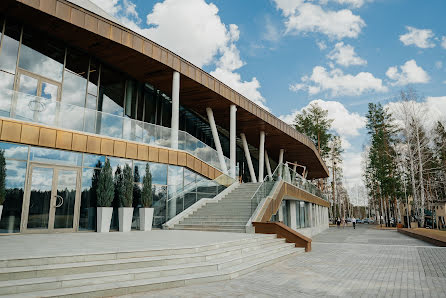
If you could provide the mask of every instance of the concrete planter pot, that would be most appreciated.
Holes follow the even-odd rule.
[[[133,216],[133,207],[121,207],[118,209],[119,225],[119,231],[122,232],[127,232],[131,231],[132,220]]]
[[[2,212],[3,208],[3,205],[0,205],[0,221],[1,219]]]
[[[109,232],[110,228],[111,220],[113,211],[113,207],[97,207],[97,232],[101,233],[105,233]]]
[[[152,230],[153,216],[154,212],[154,208],[140,208],[139,210],[140,230],[143,231],[150,231]]]

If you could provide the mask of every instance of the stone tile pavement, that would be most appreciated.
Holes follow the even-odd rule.
[[[343,229],[331,228],[315,237],[313,241],[313,252],[301,254],[235,279],[228,281],[194,285],[183,287],[132,295],[127,297],[342,297],[446,297],[446,248],[435,247],[416,239],[410,238],[395,231],[377,230],[361,224],[355,231],[350,227]]]

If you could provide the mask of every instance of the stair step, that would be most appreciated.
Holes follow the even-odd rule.
[[[273,243],[259,247],[248,248],[239,250],[226,255],[222,258],[207,260],[206,262],[143,268],[112,271],[101,271],[90,273],[65,275],[63,276],[24,279],[0,282],[0,295],[4,295],[54,289],[73,287],[123,281],[145,279],[149,279],[207,272],[211,273],[240,264],[243,262],[266,256],[273,252],[277,253],[282,251],[287,250],[291,247],[289,243],[280,242],[278,243]]]

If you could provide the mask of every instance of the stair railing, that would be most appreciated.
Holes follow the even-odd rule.
[[[168,194],[166,210],[166,222],[174,217],[198,201],[203,198],[213,198],[215,197],[228,187],[238,180],[224,174],[223,174],[213,180],[207,180],[205,179],[191,182],[184,186],[178,188],[178,190]],[[178,202],[182,200],[182,203]]]

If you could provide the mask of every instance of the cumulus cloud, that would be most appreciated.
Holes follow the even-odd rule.
[[[434,37],[434,33],[429,29],[419,29],[409,26],[405,26],[408,31],[406,34],[400,35],[400,40],[405,46],[414,45],[420,48],[431,48],[435,47],[435,45],[431,39]]]
[[[313,68],[312,76],[305,76],[301,78],[301,83],[297,83],[290,86],[290,90],[294,91],[303,90],[307,91],[311,95],[326,91],[331,91],[332,96],[348,95],[349,96],[357,96],[369,91],[380,92],[387,92],[388,90],[386,86],[384,86],[382,80],[374,77],[370,72],[361,72],[355,75],[348,74],[344,74],[342,70],[336,68],[329,70],[321,66],[317,66]]]
[[[307,109],[313,104],[318,104],[322,108],[328,111],[328,118],[334,120],[332,124],[332,128],[340,137],[345,139],[349,137],[359,136],[359,130],[365,127],[366,121],[365,117],[353,112],[348,111],[346,107],[342,103],[338,101],[326,101],[321,99],[317,99],[312,101],[306,106],[299,110],[294,111],[290,114],[280,116],[280,118],[287,123],[292,124],[297,114],[301,113],[303,109]]]
[[[365,23],[360,16],[353,14],[351,10],[345,9],[336,11],[332,10],[326,10],[319,5],[317,5],[299,0],[295,1],[287,0],[274,0],[276,4],[277,9],[281,10],[283,15],[286,17],[285,23],[286,29],[286,33],[293,34],[312,32],[316,32],[324,34],[334,39],[341,39],[346,37],[357,38],[362,29],[365,25]]]
[[[254,77],[250,80],[243,80],[236,71],[246,64],[241,58],[236,43],[240,36],[240,30],[236,24],[224,24],[219,15],[218,7],[203,0],[165,0],[154,5],[152,10],[146,17],[146,26],[141,26],[141,21],[137,12],[137,6],[130,0],[124,0],[121,6],[117,0],[92,0],[97,4],[102,7],[109,13],[116,17],[127,27],[171,50],[199,67],[215,65],[215,70],[211,74],[249,99],[265,108],[266,99],[260,93],[260,82]]]
[[[425,83],[429,82],[430,78],[426,71],[421,67],[417,65],[415,60],[411,59],[413,60],[406,61],[403,65],[399,67],[400,71],[397,66],[390,66],[386,72],[386,76],[392,80],[393,80],[392,85],[397,85],[401,86],[413,83]]]
[[[361,58],[357,55],[353,46],[340,42],[335,45],[335,46],[333,50],[327,55],[327,58],[334,61],[338,64],[347,67],[351,65],[363,65],[367,64],[367,61]]]
[[[359,8],[363,6],[366,2],[371,2],[374,0],[331,0],[333,1],[343,5],[348,5],[353,8]]]

